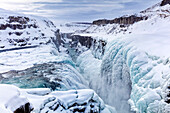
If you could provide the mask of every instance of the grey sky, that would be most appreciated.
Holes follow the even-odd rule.
[[[132,14],[136,12],[138,12],[147,8],[161,1],[162,0],[0,0],[0,8],[19,12],[27,14],[31,14],[35,15],[48,17],[57,23],[64,22],[79,22],[84,21],[82,22],[88,21],[92,21],[94,20],[103,18],[110,19],[121,16],[122,15],[128,14]]]

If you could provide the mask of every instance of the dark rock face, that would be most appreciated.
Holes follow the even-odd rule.
[[[23,24],[0,24],[0,30],[7,30],[5,29],[10,28],[14,30],[18,29],[23,30],[21,29],[32,28],[37,28],[39,27],[35,24],[25,25],[27,24],[21,25]]]
[[[27,103],[23,106],[22,106],[13,112],[16,113],[31,113],[31,112],[33,109],[30,104],[31,103]]]
[[[3,33],[8,36],[6,37],[2,37],[4,36],[3,34],[1,38],[0,36],[0,40],[1,44],[0,49],[3,48],[5,49],[9,47],[2,42],[8,42],[8,44],[12,47],[13,45],[14,49],[16,47],[20,47],[34,45],[45,45],[51,42],[52,40],[50,39],[55,38],[56,38],[54,34],[55,33],[57,29],[56,27],[51,21],[47,20],[37,20],[37,19],[32,17],[18,16],[6,16],[4,17],[0,17],[1,20],[2,18],[2,22],[0,24],[0,32],[4,32]],[[48,33],[42,29],[46,29],[50,31],[51,32],[50,36],[46,34]],[[40,25],[40,22],[44,22],[42,23]],[[43,28],[42,25],[42,24],[44,24]],[[6,30],[9,29],[11,30]]]
[[[164,6],[165,5],[170,4],[170,0],[163,0],[160,5],[160,6]]]
[[[30,27],[34,28],[38,28],[39,27],[35,24],[28,24],[28,22],[32,21],[36,21],[28,18],[29,17],[15,16],[9,16],[7,22],[9,23],[4,24],[0,24],[0,30],[6,30],[6,28],[10,28],[14,30],[19,29],[32,28]],[[15,22],[15,24],[11,24],[14,23]]]
[[[108,20],[104,19],[93,21],[93,24],[96,25],[100,25],[111,24],[115,24],[113,23],[117,24],[121,24],[126,25],[132,24],[139,21],[144,20],[148,19],[146,18],[148,17],[142,17],[141,15],[141,17],[134,15],[130,15],[132,16],[124,17],[116,18],[112,20]]]
[[[85,47],[90,48],[92,44],[93,39],[90,37],[82,36],[76,35],[72,35],[74,36],[69,37],[73,40],[69,43],[74,42],[76,43],[71,45],[72,46],[73,46],[77,45],[78,41],[82,46],[87,46]]]
[[[105,49],[106,43],[107,45],[106,41],[100,40],[95,39],[90,36],[84,36],[69,34],[60,34],[60,46],[62,45],[66,48],[68,49],[68,54],[72,57],[73,61],[76,60],[76,57],[83,52],[89,49],[93,49],[91,50],[95,52],[93,53],[100,53],[101,55],[100,57],[96,57],[95,55],[93,56],[100,59],[103,54],[104,56]],[[85,50],[80,48],[84,47],[86,48]],[[64,41],[66,40],[69,39],[69,42]]]
[[[165,101],[166,103],[170,104],[170,86],[168,86],[167,89],[168,90],[167,93]]]
[[[15,17],[13,16],[9,16],[8,19],[9,19],[9,23],[16,22],[20,23],[21,24],[28,24],[26,23],[30,21],[31,20],[27,17],[23,17],[19,16]]]

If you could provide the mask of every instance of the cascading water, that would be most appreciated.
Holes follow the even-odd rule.
[[[161,85],[159,81],[162,79],[160,76],[163,72],[159,73],[155,73],[158,67],[156,67],[155,62],[161,65],[162,60],[156,57],[150,56],[146,53],[139,50],[129,43],[131,41],[125,41],[121,38],[113,40],[109,43],[90,37],[86,37],[70,35],[71,34],[66,35],[60,35],[59,39],[52,40],[59,42],[53,44],[56,44],[57,50],[61,52],[61,54],[56,53],[57,57],[56,62],[52,62],[45,64],[36,65],[29,69],[21,71],[16,72],[16,76],[14,78],[4,79],[0,83],[5,83],[14,84],[18,82],[17,86],[25,88],[43,87],[47,87],[56,90],[80,89],[89,88],[93,89],[108,105],[115,107],[118,113],[132,113],[131,109],[138,113],[153,112],[157,112],[161,106],[158,105],[163,105],[161,100],[163,97],[159,88]],[[30,80],[32,84],[34,81],[39,81],[38,84],[31,85],[25,81]],[[1,76],[6,76],[5,73]],[[6,75],[10,75],[9,73]],[[25,82],[26,86],[24,86]],[[164,98],[166,99],[166,95]],[[60,44],[60,46],[57,45]]]
[[[92,51],[88,51],[80,55],[77,60],[77,63],[79,67],[80,71],[89,82],[90,88],[94,89],[102,98],[106,103],[115,107],[118,112],[118,113],[122,113],[126,112],[126,113],[130,112],[130,106],[128,103],[129,97],[130,99],[131,89],[131,84],[130,75],[128,67],[125,62],[124,57],[123,59],[123,54],[121,50],[122,46],[121,44],[116,44],[118,45],[111,45],[107,47],[104,55],[101,61],[95,58],[94,57],[91,52]],[[117,48],[113,47],[116,46],[117,46]]]
[[[86,37],[76,36],[77,39],[80,39],[76,41],[74,36],[67,35],[67,40],[69,39],[71,43],[68,42],[64,44],[67,49],[68,53],[75,59],[78,70],[89,83],[89,87],[95,90],[102,98],[105,102],[106,103],[115,107],[119,113],[121,113],[126,112],[126,113],[130,112],[130,106],[128,103],[129,97],[130,99],[131,89],[131,83],[129,70],[123,57],[121,49],[123,45],[119,44],[115,45],[113,46],[118,46],[116,48],[112,47],[113,45],[110,45],[106,48],[106,42],[101,40],[97,40],[92,38]],[[77,48],[79,48],[79,54],[75,53],[76,52]],[[82,40],[84,40],[84,41],[83,45],[80,40]],[[86,49],[82,50],[84,49],[83,48],[88,48]],[[73,53],[74,53],[76,54],[74,56]],[[84,43],[84,47],[83,46]]]
[[[164,65],[163,60],[157,57],[149,55],[147,53],[137,49],[134,45],[130,44],[131,40],[128,41],[123,38],[119,38],[112,41],[106,45],[105,52],[101,60],[95,58],[92,54],[94,54],[90,50],[83,53],[79,56],[77,60],[77,64],[80,70],[80,72],[89,82],[90,88],[94,89],[106,103],[115,107],[118,113],[126,113],[134,111],[138,113],[144,113],[148,112],[159,113],[163,113],[163,106],[159,106],[165,104],[165,102],[161,101],[162,99],[161,81],[163,81],[163,77],[160,75],[165,75],[162,73],[167,73],[168,69],[168,66],[164,66],[165,68],[163,72],[159,71],[160,67]]]

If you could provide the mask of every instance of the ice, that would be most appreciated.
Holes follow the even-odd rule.
[[[170,33],[169,24],[169,16],[165,17],[160,17],[160,13],[161,14],[169,15],[167,11],[163,11],[166,9],[169,10],[169,5],[163,7],[158,7],[159,11],[154,9],[151,13],[146,13],[150,16],[148,20],[141,21],[129,26],[126,33],[114,33],[120,28],[115,28],[113,35],[106,34],[110,27],[116,27],[116,25],[96,26],[91,26],[88,30],[93,32],[89,33],[91,34],[83,33],[79,35],[88,36],[92,36],[95,40],[96,38],[107,41],[107,43],[104,55],[100,61],[93,56],[95,51],[91,51],[85,52],[80,55],[77,60],[77,64],[79,67],[80,71],[83,75],[89,81],[89,86],[97,92],[104,101],[110,105],[114,106],[119,113],[126,112],[130,112],[130,106],[132,111],[136,111],[138,113],[153,112],[160,113],[169,112],[169,105],[165,102],[169,100],[168,94],[169,90],[168,88],[169,84],[169,60],[168,60],[170,56],[168,51],[170,47],[169,44],[169,31]],[[131,106],[128,105],[128,101],[129,102]],[[94,27],[95,31],[92,30]],[[97,82],[95,85],[95,81]]]
[[[111,105],[115,107],[118,112],[122,112],[122,110],[128,111],[129,107],[127,102],[129,98],[133,104],[131,104],[133,110],[141,113],[146,112],[151,106],[153,110],[159,108],[162,102],[161,89],[160,90],[161,85],[164,81],[162,77],[162,73],[160,69],[168,70],[167,65],[163,65],[163,63],[158,64],[153,66],[153,60],[145,52],[141,51],[131,44],[125,39],[120,38],[107,45],[105,54],[103,55],[102,64],[98,61],[91,56],[90,57],[90,52],[86,52],[79,56],[77,62],[79,64],[80,72],[84,74],[90,82],[90,87],[94,89],[104,100],[106,102]],[[101,84],[95,85],[94,80]],[[98,64],[101,64],[96,67],[98,62]],[[160,59],[155,59],[158,60]],[[156,102],[153,101],[158,101]]]
[[[41,88],[29,89],[20,89],[14,86],[10,85],[5,85],[11,88],[8,89],[12,89],[13,86],[14,87],[17,88],[19,93],[23,96],[27,98],[32,105],[32,107],[35,109],[31,112],[34,113],[43,113],[47,112],[47,111],[51,113],[58,112],[62,113],[79,112],[89,113],[90,112],[112,113],[117,113],[116,111],[113,107],[106,105],[105,104],[103,101],[93,90],[89,89],[74,90],[62,91],[50,91],[50,89]],[[0,85],[1,87],[6,88],[2,85]],[[0,102],[0,106],[2,103],[3,102]],[[1,111],[5,109],[0,109]],[[8,96],[7,94],[8,98],[10,95]]]
[[[87,82],[77,70],[69,64],[60,63],[56,62],[51,62],[47,63],[34,65],[33,67],[24,70],[16,71],[12,71],[0,74],[2,76],[0,83],[7,84],[12,84],[17,86],[21,88],[49,88],[53,90],[62,90],[77,89],[81,89],[88,88]],[[30,93],[37,93],[32,91],[31,91]],[[3,78],[5,75],[6,77],[7,78]],[[8,75],[8,79],[7,77]]]
[[[78,90],[60,91],[55,91],[48,95],[51,95],[55,97],[51,100],[45,101],[42,105],[39,112],[42,113],[47,112],[45,111],[55,112],[59,112],[63,113],[68,112],[82,112],[86,113],[93,112],[98,112],[100,111],[102,113],[116,113],[115,109],[111,107],[107,106],[106,107],[104,103],[93,90],[87,89],[81,89],[83,90]]]
[[[25,97],[20,93],[20,89],[16,87],[11,85],[1,84],[0,87],[0,111],[3,113],[11,113],[23,106],[24,106],[28,103],[29,103],[28,99]]]
[[[52,92],[51,91],[49,88],[36,88],[34,89],[24,89],[22,90],[28,93],[28,94],[39,95],[41,96],[46,95]]]
[[[92,43],[92,47],[87,48],[86,45],[82,47],[78,41],[77,45],[79,53],[78,53],[69,45],[63,45],[59,47],[53,41],[59,40],[54,36],[56,28],[52,24],[41,18],[39,19],[35,18],[27,24],[34,24],[36,21],[39,27],[35,30],[31,29],[24,29],[32,34],[30,39],[32,39],[34,35],[41,38],[34,41],[33,40],[29,41],[32,45],[37,45],[36,47],[24,49],[19,49],[10,51],[0,52],[0,64],[1,68],[0,70],[2,82],[16,85],[25,88],[48,88],[46,89],[24,89],[22,90],[13,86],[3,86],[4,88],[0,88],[1,92],[9,92],[10,95],[0,94],[0,111],[4,112],[8,111],[12,111],[29,101],[33,104],[34,110],[33,112],[38,112],[43,113],[48,111],[52,113],[55,112],[65,113],[70,112],[92,112],[111,113],[130,113],[134,112],[141,113],[166,113],[170,112],[169,100],[170,82],[169,70],[170,66],[170,57],[169,52],[170,44],[169,31],[170,33],[169,24],[170,20],[169,15],[169,5],[166,6],[154,8],[143,14],[148,16],[148,20],[141,21],[123,28],[116,24],[111,24],[104,26],[92,26],[85,30],[87,32],[77,32],[72,35],[90,36],[97,41],[101,40],[107,42],[103,52],[100,48],[104,47],[99,43]],[[9,45],[8,40],[4,38],[0,44],[5,45],[5,49],[2,45],[1,50],[14,48],[14,45]],[[9,39],[13,39],[14,35],[9,36],[9,32],[14,32],[9,28],[8,28],[0,33],[4,37],[9,37]],[[0,20],[1,23],[7,23],[8,14],[3,13],[4,19]],[[43,31],[47,37],[43,38],[40,33],[39,30]],[[68,43],[70,40],[66,36],[64,41]],[[25,31],[21,36],[27,36]],[[70,55],[66,53],[69,48]],[[112,107],[105,105],[105,103],[111,105]],[[16,39],[20,39],[22,37],[16,37]],[[46,43],[41,45],[40,42]],[[56,50],[61,50],[60,53]],[[91,88],[92,90],[85,88]]]

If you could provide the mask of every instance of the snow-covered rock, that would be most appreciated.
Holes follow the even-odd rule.
[[[17,16],[12,17],[6,16],[2,19],[2,27],[5,31],[0,33],[4,37],[10,37],[10,39],[14,41],[16,34],[20,38],[20,36],[24,35],[17,32],[11,34],[10,32],[20,29],[19,25],[25,24],[25,19],[28,25],[23,29],[27,29],[29,25],[34,26],[34,24],[40,27],[32,27],[34,30],[30,32],[30,37],[37,34],[38,38],[36,42],[32,42],[33,47],[28,47],[29,45],[20,45],[21,40],[15,44],[12,41],[12,46],[6,38],[1,38],[4,40],[0,43],[5,45],[0,53],[0,70],[1,74],[0,79],[5,81],[7,83],[15,84],[26,83],[26,88],[33,88],[29,85],[36,85],[39,87],[47,87],[56,90],[70,90],[68,91],[54,91],[52,92],[48,89],[25,89],[20,91],[32,104],[34,108],[34,112],[71,112],[75,111],[84,112],[101,112],[105,113],[109,112],[128,113],[132,111],[139,113],[170,113],[169,99],[170,101],[169,91],[170,87],[169,83],[170,67],[169,59],[170,37],[170,31],[169,27],[170,23],[169,5],[161,6],[158,4],[142,12],[138,15],[149,17],[131,25],[110,24],[103,26],[92,26],[82,32],[77,32],[68,37],[57,32],[57,39],[54,29],[56,29],[53,25],[44,29],[49,24],[44,24],[44,21],[36,19],[30,19],[29,23],[26,15],[21,17]],[[47,37],[45,39],[41,39],[42,37],[36,29],[41,29]],[[0,107],[3,111],[8,110],[2,104]],[[79,90],[90,87],[95,90]],[[104,104],[104,102],[116,108],[114,109]],[[59,89],[55,86],[59,84],[63,86]],[[20,47],[20,49],[18,49],[12,47]],[[103,102],[100,98],[101,97],[105,101]],[[52,88],[54,83],[55,85],[54,89]],[[30,84],[27,82],[34,83],[36,84]],[[60,47],[58,45],[61,40]],[[19,46],[27,47],[29,48],[24,48]],[[80,37],[84,39],[79,40]],[[45,43],[38,43],[42,41]],[[21,29],[24,33],[25,30]]]
[[[45,44],[49,43],[51,39],[49,38],[55,37],[54,31],[55,32],[57,30],[53,23],[47,19],[41,17],[25,16],[27,15],[18,14],[12,13],[14,12],[8,13],[2,11],[4,10],[0,10],[0,37],[1,35],[0,44],[0,48],[1,50],[6,49],[17,47],[29,46]]]
[[[114,106],[119,113],[126,112],[130,112],[130,106],[132,111],[139,113],[170,113],[169,104],[169,79],[170,69],[169,60],[170,55],[169,53],[170,31],[169,27],[170,23],[170,18],[169,7],[170,5],[166,5],[162,7],[157,5],[141,13],[148,16],[148,19],[132,24],[125,28],[125,31],[122,32],[119,24],[110,24],[103,26],[92,26],[88,29],[90,33],[85,32],[78,35],[85,36],[90,36],[95,39],[105,40],[107,43],[103,58],[101,59],[96,59],[93,55],[95,51],[87,51],[83,53],[79,56],[77,60],[77,64],[81,72],[89,82],[90,88],[94,89],[107,104]],[[107,33],[115,26],[112,33]],[[108,92],[107,94],[104,92]],[[129,107],[128,102],[130,105]]]
[[[105,105],[101,98],[92,90],[88,89],[77,90],[61,91],[52,91],[51,93],[50,89],[43,89],[45,88],[39,89],[20,89],[12,85],[10,85],[0,84],[0,92],[1,90],[0,97],[0,112],[3,113],[53,113],[71,113],[76,112],[87,113],[91,112],[92,113],[116,113],[115,109],[111,107]]]
[[[142,23],[144,21],[150,21],[152,18],[152,22],[148,23],[150,24],[154,24],[157,18],[158,19],[163,19],[167,20],[168,19],[170,14],[169,13],[170,7],[169,7],[170,5],[168,4],[164,6],[160,6],[160,3],[159,3],[155,5],[154,6],[149,8],[134,15],[129,15],[123,16],[119,18],[118,19],[120,22],[119,21],[117,22],[101,24],[102,25],[94,24],[92,25],[80,33],[79,34],[87,35],[90,36],[90,34],[97,35],[99,36],[100,33],[101,37],[107,34],[107,35],[109,34],[113,36],[122,35],[126,35],[130,34],[134,31],[137,30],[132,26],[138,23]],[[143,17],[143,19],[135,19],[131,18],[131,16],[138,17]],[[123,23],[124,21],[122,20],[126,20],[124,25]],[[109,20],[107,21],[111,21],[113,20]],[[131,21],[133,22],[130,23],[130,21]],[[115,20],[114,18],[113,22]],[[142,28],[144,27],[139,27]],[[117,20],[117,18],[115,19]],[[154,18],[156,19],[153,19]],[[128,23],[129,22],[129,25]]]
[[[23,95],[21,94],[20,89],[12,85],[1,84],[0,87],[0,112],[3,113],[18,113],[25,112],[30,113],[33,109],[30,103],[27,98]]]
[[[113,108],[106,107],[104,103],[93,90],[88,89],[84,89],[82,90],[78,90],[60,91],[55,91],[50,94],[54,96],[53,98],[49,98],[46,100],[44,102],[41,107],[39,112],[42,113],[50,112],[69,113],[79,112],[82,113],[116,113],[115,109]]]
[[[0,10],[0,58],[1,56],[0,65],[0,73],[6,72],[12,70],[22,70],[31,67],[35,64],[40,64],[55,60],[56,59],[57,49],[56,49],[58,46],[56,42],[54,45],[53,41],[57,38],[56,34],[58,30],[54,24],[49,20],[45,18],[41,17],[29,16],[30,15],[19,14],[1,9]]]

